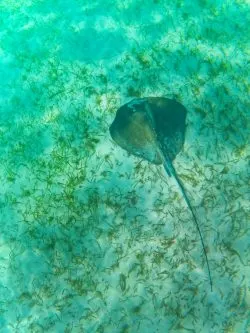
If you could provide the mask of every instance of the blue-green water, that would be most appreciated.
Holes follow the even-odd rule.
[[[127,333],[204,332],[247,333],[249,329],[250,288],[249,225],[249,136],[250,128],[249,105],[249,1],[181,1],[142,0],[116,1],[85,1],[1,0],[0,5],[0,298],[0,332],[68,332]],[[179,100],[188,109],[186,137],[183,151],[175,158],[174,165],[184,183],[200,224],[209,257],[214,287],[210,292],[206,265],[196,228],[174,181],[165,177],[163,168],[152,165],[123,151],[111,140],[108,129],[119,107],[133,97],[162,96]]]

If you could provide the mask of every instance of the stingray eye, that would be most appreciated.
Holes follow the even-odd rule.
[[[137,110],[136,111],[136,106],[141,104],[145,102],[146,100],[146,98],[137,98],[139,99],[134,99],[127,104],[126,106],[130,109],[133,111],[131,112],[136,112]]]

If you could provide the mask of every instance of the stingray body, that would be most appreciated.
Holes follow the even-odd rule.
[[[172,162],[176,156],[181,150],[183,146],[185,138],[185,123],[187,111],[184,106],[176,101],[162,97],[147,97],[132,100],[118,109],[114,120],[110,127],[110,133],[112,138],[117,144],[130,153],[157,165],[163,164],[168,175],[175,178],[187,205],[191,213],[200,237],[205,257],[208,270],[210,285],[212,291],[212,282],[209,264],[202,235],[194,211],[186,194],[185,189],[175,170]]]

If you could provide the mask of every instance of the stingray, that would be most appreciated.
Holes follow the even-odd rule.
[[[162,97],[147,97],[134,99],[122,106],[117,110],[115,118],[110,127],[110,133],[113,140],[121,147],[130,153],[156,165],[163,165],[168,175],[174,177],[178,185],[191,214],[199,235],[201,242],[208,272],[210,286],[212,292],[212,281],[209,263],[202,234],[195,214],[182,182],[178,176],[172,162],[181,150],[183,146],[185,138],[185,123],[187,111],[185,107],[177,101]]]

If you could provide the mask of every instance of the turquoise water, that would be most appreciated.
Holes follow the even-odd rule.
[[[126,333],[204,332],[247,333],[249,329],[250,288],[249,283],[249,140],[249,5],[248,1],[177,0],[172,2],[157,0],[100,1],[66,0],[57,1],[3,0],[0,4],[0,240],[0,332],[69,332]],[[210,264],[214,287],[211,292],[199,237],[189,212],[173,180],[165,176],[163,169],[126,153],[111,140],[108,130],[118,108],[134,97],[163,96],[176,99],[188,109],[185,145],[173,163],[184,183],[200,224]]]

